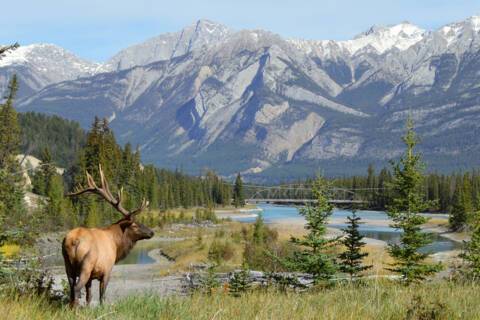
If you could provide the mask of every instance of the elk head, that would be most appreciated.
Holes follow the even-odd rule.
[[[72,196],[77,196],[86,193],[92,193],[101,196],[105,201],[109,203],[119,212],[123,215],[122,219],[114,224],[118,224],[126,236],[134,242],[145,239],[149,239],[153,237],[154,233],[151,229],[144,225],[135,221],[136,216],[148,207],[149,202],[143,199],[141,205],[136,209],[129,211],[122,206],[123,188],[118,191],[116,197],[113,196],[111,192],[101,166],[99,164],[99,170],[101,187],[98,187],[95,181],[88,171],[86,173],[87,183],[87,187],[82,189],[78,189],[74,192],[67,195]]]

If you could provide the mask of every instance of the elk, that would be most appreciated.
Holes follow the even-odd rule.
[[[62,243],[62,252],[64,259],[66,272],[70,289],[70,307],[78,306],[82,288],[86,287],[86,301],[88,306],[92,298],[91,291],[92,280],[97,279],[99,283],[100,304],[104,303],[105,293],[114,264],[125,257],[139,240],[152,238],[154,233],[151,229],[135,221],[135,217],[148,206],[148,202],[143,198],[141,206],[133,211],[129,211],[122,207],[123,188],[119,190],[115,198],[112,194],[100,165],[99,168],[101,187],[97,186],[92,176],[86,171],[87,186],[67,195],[76,196],[87,193],[92,193],[100,196],[122,214],[123,218],[110,226],[101,228],[89,228],[79,227],[68,232]]]

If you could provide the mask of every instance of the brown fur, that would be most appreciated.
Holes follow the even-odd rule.
[[[100,302],[103,303],[105,292],[114,264],[124,258],[130,251],[138,240],[147,239],[153,237],[153,231],[143,225],[135,223],[132,218],[125,218],[105,228],[76,228],[70,231],[63,240],[62,249],[68,281],[70,286],[70,303],[72,307],[78,305],[81,290],[85,285],[87,294],[86,296],[87,304],[91,302],[91,282],[95,279],[100,281]]]

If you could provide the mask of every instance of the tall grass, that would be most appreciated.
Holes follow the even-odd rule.
[[[364,286],[340,285],[333,288],[304,293],[281,293],[273,290],[265,291],[254,291],[237,298],[221,292],[209,296],[198,294],[188,297],[177,297],[163,298],[155,295],[133,296],[108,306],[91,308],[82,308],[76,311],[72,311],[65,307],[52,305],[41,299],[12,297],[0,299],[0,317],[7,319],[96,319],[100,317],[104,319],[252,319],[343,319],[480,319],[480,286],[475,284],[457,284],[445,281],[405,287],[385,281],[376,281]]]

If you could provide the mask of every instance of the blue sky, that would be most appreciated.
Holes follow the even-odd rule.
[[[17,41],[23,44],[43,42],[53,43],[69,49],[80,56],[91,60],[102,61],[108,58],[123,48],[161,33],[175,31],[202,18],[222,23],[236,29],[247,29],[260,28],[269,30],[285,36],[312,39],[348,39],[375,24],[379,25],[392,24],[407,20],[426,29],[434,29],[444,24],[461,20],[473,15],[480,15],[480,1],[476,0],[272,0],[214,0],[210,1],[180,0],[165,1],[143,0],[62,0],[20,0],[14,1],[0,0],[0,43],[9,43]]]

